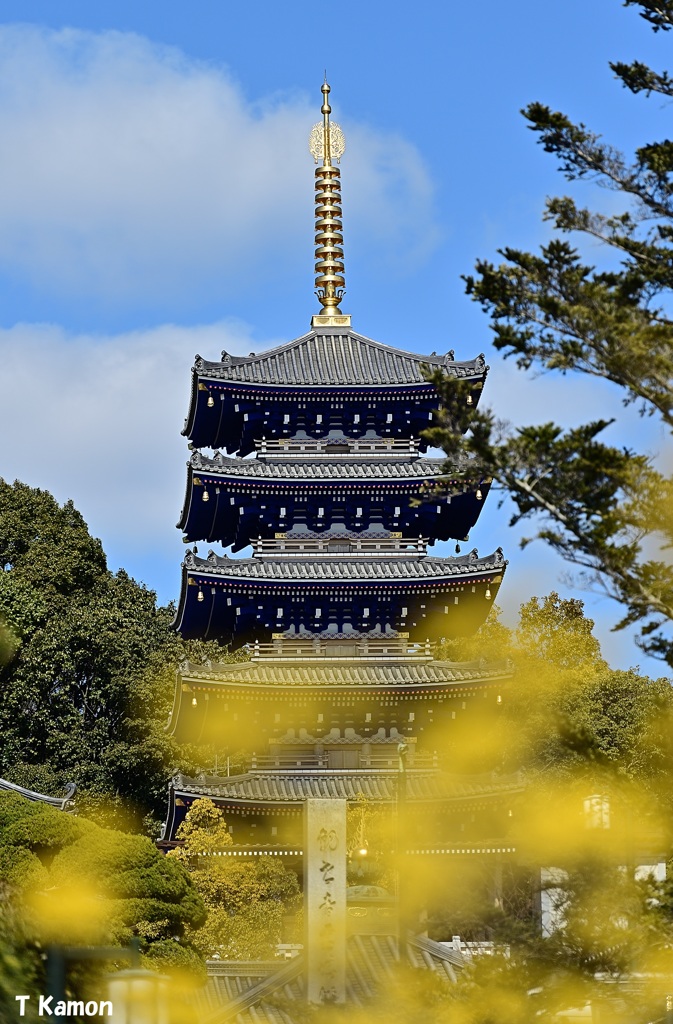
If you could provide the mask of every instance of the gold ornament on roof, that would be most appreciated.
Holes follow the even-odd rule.
[[[350,327],[350,316],[344,315],[339,307],[345,288],[340,180],[340,170],[332,161],[339,161],[345,150],[345,140],[341,128],[330,120],[331,108],[328,99],[330,88],[326,81],[322,84],[323,103],[321,109],[324,121],[314,126],[309,137],[309,149],[317,165],[315,173],[315,211],[316,223],[315,250],[316,294],[322,307],[320,313],[312,318],[312,327]]]
[[[314,125],[309,136],[309,150],[316,164],[323,161],[325,155],[324,148],[324,124],[320,122]],[[330,122],[329,129],[330,157],[339,162],[345,151],[345,137],[341,128],[336,122]]]

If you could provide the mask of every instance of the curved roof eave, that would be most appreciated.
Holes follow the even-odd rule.
[[[191,551],[187,551],[183,565],[186,572],[201,575],[210,575],[238,581],[247,580],[254,582],[277,581],[285,583],[320,581],[382,583],[386,584],[419,580],[438,581],[446,580],[455,583],[457,576],[472,580],[476,576],[496,572],[504,573],[507,563],[499,547],[492,555],[479,557],[475,551],[465,556],[440,558],[431,556],[420,559],[399,560],[375,559],[332,562],[318,558],[294,563],[265,561],[254,558],[234,559],[210,552],[205,559]]]
[[[385,345],[351,330],[330,332],[313,330],[290,342],[258,354],[252,353],[248,356],[235,356],[223,351],[221,361],[211,361],[197,355],[193,372],[199,377],[239,383],[280,385],[289,384],[310,386],[341,385],[372,386],[428,382],[423,369],[440,370],[457,378],[485,378],[488,369],[482,353],[470,360],[458,361],[452,358],[453,352],[440,356],[435,353],[425,355]]]

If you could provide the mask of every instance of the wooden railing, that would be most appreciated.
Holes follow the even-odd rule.
[[[275,660],[281,658],[301,659],[301,661],[342,659],[346,660],[381,659],[412,661],[429,661],[433,657],[428,643],[422,645],[409,643],[408,634],[400,634],[395,637],[388,637],[359,639],[343,636],[333,638],[297,639],[274,635],[271,643],[256,643],[250,646],[251,661]]]
[[[340,457],[345,454],[350,458],[385,457],[407,457],[419,455],[419,439],[355,438],[335,438],[329,440],[323,437],[318,439],[308,437],[299,439],[261,439],[254,442],[259,456],[270,458],[310,458],[330,456]]]
[[[387,751],[377,750],[367,754],[357,751],[342,750],[338,747],[326,750],[321,755],[308,751],[304,754],[253,755],[251,762],[251,771],[285,771],[292,770],[359,771],[368,770],[395,771],[399,770],[399,756],[395,745],[391,744]],[[430,770],[438,767],[438,754],[416,754],[409,751],[406,762],[406,768],[410,770]],[[343,764],[334,763],[342,760]],[[344,756],[336,757],[337,753]],[[348,757],[349,753],[355,756]]]
[[[392,533],[389,537],[376,538],[360,537],[346,537],[342,539],[334,536],[322,538],[313,536],[305,539],[294,537],[289,538],[283,533],[277,533],[275,538],[263,538],[252,540],[253,550],[256,556],[309,554],[313,557],[318,553],[321,557],[333,555],[342,557],[346,554],[355,556],[362,555],[407,558],[425,554],[427,550],[427,538],[404,538],[399,534]]]

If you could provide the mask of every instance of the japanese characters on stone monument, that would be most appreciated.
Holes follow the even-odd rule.
[[[304,820],[304,901],[306,920],[305,951],[307,966],[307,999],[310,1004],[345,1003],[346,935],[346,800],[310,799],[305,801]]]

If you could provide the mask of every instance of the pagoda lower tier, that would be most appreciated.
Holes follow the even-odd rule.
[[[243,456],[253,451],[259,438],[290,438],[302,429],[317,437],[332,429],[340,429],[355,438],[371,430],[388,438],[418,436],[430,425],[439,402],[436,388],[426,377],[435,370],[469,385],[468,403],[477,404],[488,371],[483,356],[464,362],[453,360],[453,352],[443,356],[412,353],[375,342],[351,330],[333,329],[313,330],[294,341],[256,356],[240,357],[223,352],[221,362],[208,361],[197,355],[193,369],[191,403],[183,432],[197,448],[220,448]]]
[[[238,550],[250,544],[254,537],[271,537],[291,524],[302,524],[316,533],[339,521],[349,530],[360,530],[365,524],[377,522],[383,529],[428,537],[433,540],[466,539],[478,519],[491,482],[481,479],[465,480],[466,465],[461,465],[455,480],[444,471],[445,460],[407,455],[407,461],[383,456],[376,461],[349,461],[349,454],[342,454],[339,461],[293,459],[290,451],[285,460],[245,459],[206,456],[195,451],[190,458],[185,502],[178,526],[184,531],[186,541],[218,542]],[[441,483],[441,493],[434,490]]]
[[[273,631],[316,632],[330,627],[334,632],[408,629],[413,639],[438,641],[471,634],[483,623],[500,586],[506,566],[501,548],[491,555],[480,558],[476,551],[454,558],[414,557],[388,559],[381,557],[324,559],[307,557],[294,560],[258,558],[234,559],[211,552],[204,558],[189,550],[183,563],[182,584],[175,625],[184,637],[210,639],[236,646],[268,638]]]
[[[193,801],[207,797],[224,811],[235,846],[251,846],[262,852],[274,852],[273,846],[266,850],[260,844],[289,844],[300,852],[302,843],[302,821],[306,799],[343,799],[354,804],[364,798],[374,807],[393,809],[398,806],[402,781],[398,770],[360,771],[270,772],[253,769],[245,774],[232,776],[204,775],[194,778],[177,774],[170,783],[168,815],[161,842],[170,847],[175,841],[177,831]],[[406,839],[408,853],[454,855],[512,854],[516,852],[510,837],[524,786],[522,776],[515,774],[505,776],[489,773],[467,776],[457,776],[434,770],[412,770],[405,772],[408,823]]]

